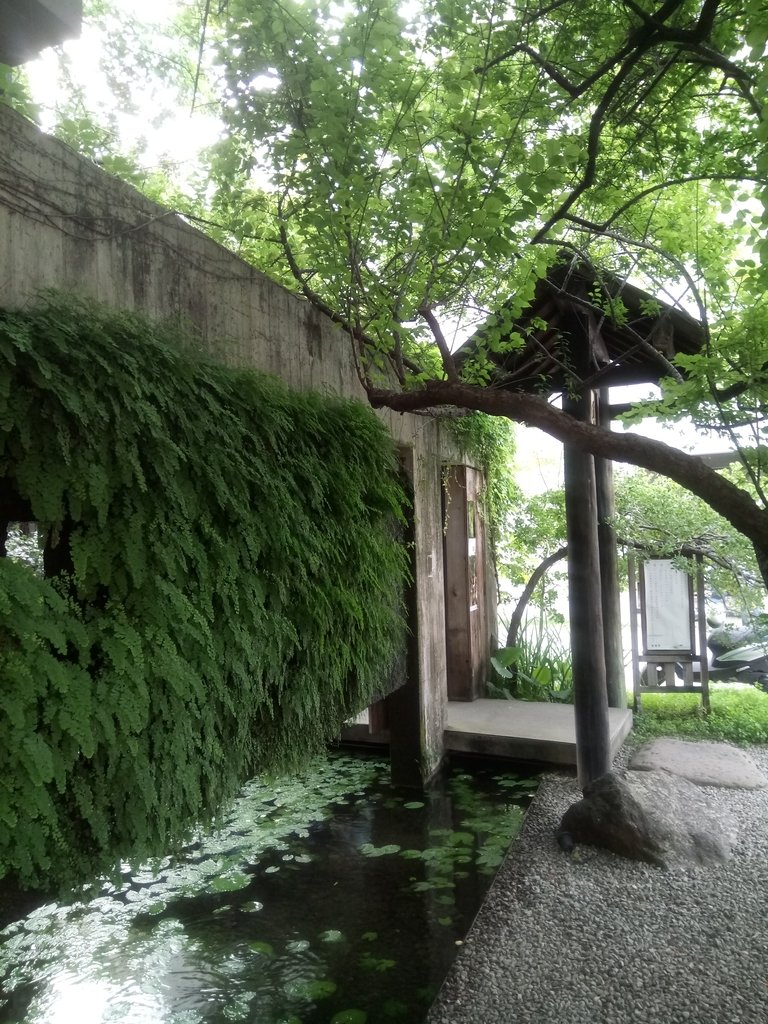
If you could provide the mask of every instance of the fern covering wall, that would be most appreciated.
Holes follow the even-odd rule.
[[[0,557],[0,872],[31,886],[70,881],[114,866],[117,857],[136,860],[166,852],[196,822],[214,813],[250,774],[291,769],[337,734],[341,722],[367,704],[386,676],[404,637],[400,596],[406,571],[405,551],[394,539],[403,501],[391,440],[370,411],[356,403],[289,391],[276,380],[251,372],[233,371],[193,356],[143,319],[75,302],[56,300],[33,312],[0,314],[0,490],[25,504],[58,561],[65,543],[70,572],[46,579],[24,564]]]

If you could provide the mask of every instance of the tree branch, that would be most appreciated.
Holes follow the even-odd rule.
[[[440,325],[429,306],[424,306],[418,311],[429,327],[437,345],[446,375],[447,379],[452,382],[458,382],[458,375],[454,359],[445,338]]]
[[[561,442],[605,459],[637,465],[670,478],[701,498],[753,543],[763,579],[768,587],[768,511],[761,508],[747,492],[720,475],[702,460],[658,441],[629,434],[620,434],[582,422],[554,407],[544,398],[497,388],[431,380],[421,389],[405,393],[371,388],[367,397],[374,408],[386,407],[401,412],[452,406],[498,415],[539,428]]]
[[[541,561],[528,580],[511,617],[506,640],[506,647],[514,647],[515,645],[525,611],[538,584],[552,565],[566,556],[568,545],[561,547]]]
[[[350,324],[348,320],[337,313],[308,285],[305,274],[301,270],[295,258],[287,233],[284,221],[279,209],[279,227],[280,243],[292,275],[298,284],[304,297],[316,308],[341,328],[355,341],[360,345],[374,349],[378,347],[375,340]],[[405,367],[415,374],[422,374],[424,369],[401,353],[396,344],[394,350],[386,354],[392,359],[399,377],[401,367]],[[370,386],[358,368],[361,382],[366,389]]]

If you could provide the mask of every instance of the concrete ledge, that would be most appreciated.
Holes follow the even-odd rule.
[[[574,711],[571,705],[504,700],[482,699],[471,703],[448,702],[447,713],[446,747],[451,750],[551,764],[576,766],[576,744]],[[632,727],[632,713],[627,709],[609,709],[612,758],[619,751]]]
[[[577,762],[574,711],[571,705],[526,702],[514,700],[479,699],[473,702],[447,702],[446,751],[562,766],[575,766]],[[373,734],[368,731],[367,716],[362,714],[354,723],[346,726],[342,733],[342,742],[359,744],[386,745],[389,740],[388,730]],[[632,728],[632,712],[627,709],[609,709],[611,756],[615,757]]]

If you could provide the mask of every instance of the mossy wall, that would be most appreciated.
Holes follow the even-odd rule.
[[[196,822],[211,816],[250,774],[292,768],[323,746],[380,688],[403,641],[402,594],[408,559],[395,537],[404,502],[391,441],[372,413],[359,403],[291,392],[271,377],[221,367],[189,354],[147,320],[60,298],[30,312],[0,314],[0,508],[10,517],[35,519],[46,545],[47,579],[5,557],[0,563],[0,871],[33,886],[71,880],[113,867],[117,858],[136,860],[165,852]]]

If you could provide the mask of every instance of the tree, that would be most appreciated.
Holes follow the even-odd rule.
[[[682,488],[657,475],[641,471],[618,473],[616,480],[616,525],[620,547],[637,550],[642,556],[679,558],[683,565],[696,554],[702,554],[707,592],[721,600],[735,614],[749,614],[762,600],[761,582],[752,547],[743,535],[736,531],[704,502]],[[511,616],[506,645],[514,645],[528,605],[539,585],[567,555],[564,493],[556,488],[534,496],[521,496],[510,517],[511,530],[508,547],[514,556],[503,568],[517,585],[525,584]]]
[[[768,241],[759,234],[768,172],[765,63],[768,15],[759,0],[590,0],[517,0],[430,0],[406,10],[392,0],[364,0],[350,8],[330,3],[230,0],[207,26],[225,82],[224,115],[229,131],[213,162],[218,215],[255,257],[278,249],[295,287],[341,326],[355,347],[361,379],[372,404],[406,412],[454,405],[527,422],[574,447],[666,475],[703,499],[752,542],[764,581],[768,584],[768,517],[763,486],[768,362],[765,291]],[[490,361],[472,360],[472,376],[454,360],[449,329],[491,321],[489,348],[520,344],[511,325],[530,300],[538,281],[562,254],[622,277],[634,274],[653,291],[677,289],[698,307],[707,340],[702,352],[678,366],[669,363],[664,413],[680,415],[699,409],[733,437],[745,426],[752,437],[738,436],[748,488],[723,477],[695,457],[648,439],[607,432],[556,409],[545,396],[494,388]],[[253,187],[255,172],[270,178],[267,192]]]

